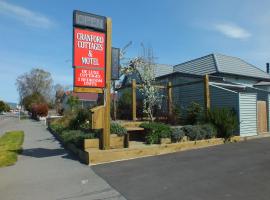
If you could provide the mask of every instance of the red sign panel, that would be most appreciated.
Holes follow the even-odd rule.
[[[74,87],[92,87],[101,88],[105,87],[105,47],[106,43],[105,40],[106,38],[104,33],[88,30],[78,28],[74,28],[74,36],[73,40],[74,42],[73,46],[74,50],[73,59],[73,66],[75,67]]]
[[[87,30],[76,28],[74,28],[74,43],[73,45],[74,49],[73,62],[73,66],[78,67],[85,67],[104,68],[105,66],[105,35],[104,33]]]
[[[74,83],[75,87],[94,87],[101,88],[105,87],[105,75],[104,70],[97,70],[85,68],[75,68],[75,78]]]

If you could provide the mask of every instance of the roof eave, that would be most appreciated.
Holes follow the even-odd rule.
[[[270,81],[270,76],[269,78],[259,77],[251,76],[236,74],[224,72],[218,72],[218,74],[223,75],[223,74],[226,75],[230,75],[238,77],[241,77],[250,78],[256,79],[259,80],[257,79],[261,80],[265,80]]]

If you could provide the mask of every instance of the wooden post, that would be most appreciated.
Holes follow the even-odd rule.
[[[135,121],[136,121],[136,81],[134,78],[132,81],[132,120]]]
[[[168,120],[169,122],[172,116],[172,83],[170,82],[168,82],[167,90],[168,100],[167,104],[168,106],[168,114],[167,118],[168,116]]]
[[[110,18],[107,18],[107,32],[106,37],[107,41],[106,46],[106,88],[104,94],[105,98],[104,119],[104,124],[102,142],[102,149],[109,149],[110,147],[110,118],[111,90],[111,42],[112,26],[112,22]]]
[[[207,73],[204,78],[204,94],[205,110],[205,115],[207,118],[208,114],[208,110],[210,110],[210,98],[209,83],[209,76]]]
[[[115,81],[113,81],[113,120],[116,120],[116,100],[115,85]]]

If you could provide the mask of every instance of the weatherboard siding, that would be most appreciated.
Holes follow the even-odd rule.
[[[240,131],[240,135],[243,136],[250,136],[257,135],[257,95],[252,93],[239,93],[239,105]]]

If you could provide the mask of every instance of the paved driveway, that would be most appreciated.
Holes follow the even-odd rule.
[[[141,199],[148,200],[159,200],[157,199],[175,200],[179,199],[184,200],[270,200],[270,138],[263,138],[235,144],[229,144],[202,149],[164,155],[102,165],[93,166],[94,171],[102,177],[129,200],[137,200]]]
[[[0,132],[19,129],[25,131],[25,140],[23,146],[24,150],[17,163],[13,166],[2,168],[0,168],[0,199],[3,200],[99,200],[104,199],[113,200],[124,199],[119,193],[93,172],[93,171],[90,167],[80,163],[66,151],[61,146],[46,129],[45,126],[38,122],[27,120],[17,121],[19,119],[11,118],[1,122],[0,123]]]

